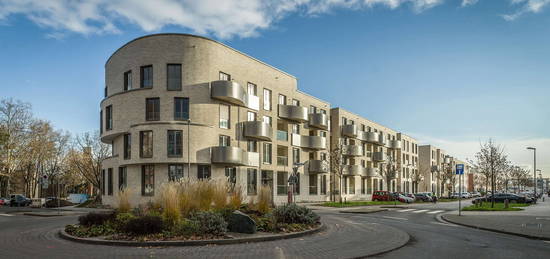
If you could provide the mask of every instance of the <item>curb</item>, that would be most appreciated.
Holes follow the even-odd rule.
[[[476,226],[463,223],[461,223],[445,218],[445,215],[442,215],[441,218],[444,221],[448,223],[454,224],[471,228],[488,231],[505,234],[518,236],[531,239],[539,240],[543,240],[550,241],[550,238],[546,237],[536,236],[525,234],[496,229],[489,228]]]
[[[166,246],[192,246],[215,245],[223,245],[244,243],[248,243],[268,241],[287,239],[305,236],[317,233],[326,229],[325,225],[322,223],[317,228],[300,232],[286,234],[257,237],[230,239],[199,240],[175,241],[151,241],[147,242],[114,240],[108,240],[93,238],[82,238],[70,235],[71,234],[66,233],[64,229],[60,229],[58,235],[63,239],[75,242],[98,245],[121,246],[148,247],[157,246],[161,247]]]
[[[399,249],[407,245],[408,245],[411,240],[411,236],[406,232],[398,229],[396,229],[402,232],[407,236],[406,241],[392,248],[387,249],[387,250],[374,253],[358,257],[356,257],[353,259],[357,258],[357,259],[361,258],[372,257],[382,255]],[[392,226],[391,228],[393,228]],[[387,225],[386,226],[387,228]]]

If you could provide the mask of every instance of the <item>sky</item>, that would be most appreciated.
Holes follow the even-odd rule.
[[[333,107],[340,107],[417,138],[421,144],[432,144],[461,159],[473,159],[481,143],[491,138],[504,147],[514,164],[530,167],[534,156],[527,146],[537,146],[537,168],[542,168],[544,176],[550,177],[550,19],[550,0],[262,0],[159,0],[155,1],[135,0],[0,0],[0,98],[14,98],[30,103],[37,117],[51,121],[56,127],[75,134],[98,129],[99,103],[103,97],[105,61],[116,49],[134,38],[153,33],[172,32],[190,33],[210,37],[272,65],[297,77],[300,90],[330,102]]]

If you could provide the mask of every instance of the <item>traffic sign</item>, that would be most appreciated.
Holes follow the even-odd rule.
[[[463,175],[464,173],[464,164],[457,164],[456,167],[456,174],[459,175]]]

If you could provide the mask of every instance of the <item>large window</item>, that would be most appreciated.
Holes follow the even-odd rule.
[[[230,127],[230,105],[220,104],[219,109],[219,127],[225,129],[229,129]]]
[[[183,178],[184,174],[183,167],[183,165],[179,164],[168,165],[168,177],[169,181],[177,181]]]
[[[236,167],[225,167],[225,175],[230,186],[232,189],[236,184]]]
[[[368,180],[366,179],[365,179],[361,178],[361,194],[365,194],[365,182]]]
[[[248,95],[258,96],[257,95],[257,88],[256,84],[255,84],[248,82],[247,85],[247,91]]]
[[[263,89],[263,109],[266,110],[270,111],[272,107],[271,104],[271,90],[265,89]]]
[[[168,64],[167,67],[167,90],[181,90],[182,88],[182,75],[181,64]]]
[[[140,157],[143,158],[149,158],[153,157],[153,131],[141,131],[140,134]]]
[[[272,123],[272,117],[268,116],[263,116],[263,122],[270,125],[271,127]]]
[[[272,162],[272,144],[270,143],[263,143],[263,159],[262,159],[264,164],[271,164]]]
[[[219,80],[221,80],[230,81],[231,79],[231,75],[228,74],[220,71],[219,74]]]
[[[300,149],[298,148],[293,148],[293,163],[295,164],[300,162]]]
[[[327,191],[327,177],[326,175],[322,175],[321,178],[321,195],[326,195]]]
[[[123,148],[124,159],[131,159],[131,134],[127,133],[129,134],[124,134],[123,145],[124,145]]]
[[[160,120],[160,99],[158,98],[146,98],[146,120],[149,121],[156,121]]]
[[[100,134],[103,134],[103,112],[101,109],[100,114]]]
[[[288,179],[288,173],[286,172],[277,172],[277,195],[286,195],[288,191],[288,187],[287,183]]]
[[[295,188],[294,191],[295,194],[298,195],[300,194],[301,184],[301,176],[298,172],[296,175],[296,181],[294,187]]]
[[[124,91],[127,91],[132,89],[132,71],[130,70],[124,73]]]
[[[174,120],[188,120],[189,118],[189,98],[178,97],[174,97]]]
[[[248,168],[247,171],[247,194],[250,195],[256,195],[257,193],[257,169],[252,168]]]
[[[142,66],[140,70],[141,72],[140,88],[152,88],[153,86],[153,66],[151,65],[147,65],[149,66]]]
[[[112,115],[113,111],[112,105],[110,105],[106,107],[106,113],[105,117],[106,123],[106,130],[112,130],[113,126],[113,119]]]
[[[230,146],[230,136],[224,135],[220,135],[219,138],[219,146]]]
[[[266,186],[268,186],[271,190],[273,187],[273,171],[267,170],[262,170],[261,173],[261,185]]]
[[[168,130],[167,135],[168,135],[167,144],[167,153],[169,157],[181,157],[182,155],[183,144],[182,143],[182,134],[183,134],[181,130]]]
[[[258,152],[257,147],[257,141],[253,140],[248,140],[247,143],[247,151],[250,152]]]
[[[285,95],[279,94],[278,103],[278,104],[285,105],[286,105],[287,101],[287,99]]]
[[[103,195],[105,195],[105,191],[106,177],[105,173],[106,175],[105,169],[102,169],[101,178],[101,185],[100,187],[102,196]]]
[[[127,167],[119,167],[118,174],[118,186],[119,190],[122,190],[126,188],[127,186]]]
[[[312,195],[317,195],[318,193],[318,184],[317,175],[315,174],[310,174],[309,177],[309,194]]]
[[[142,195],[145,196],[153,196],[154,194],[154,165],[143,165],[142,168]]]
[[[210,165],[198,165],[198,167],[197,178],[202,180],[203,179],[210,179],[211,175]]]
[[[257,114],[255,112],[247,111],[247,121],[256,121]]]

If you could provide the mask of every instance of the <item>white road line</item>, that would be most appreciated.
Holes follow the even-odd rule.
[[[445,212],[442,210],[437,210],[435,211],[431,211],[426,214],[434,214],[442,212]]]
[[[15,215],[7,214],[0,214],[0,216],[5,216],[10,217]]]
[[[422,213],[430,210],[418,210],[416,211],[411,212],[414,213]]]
[[[443,223],[437,222],[431,222],[431,224],[434,224],[447,226],[454,227],[459,227],[456,225]]]
[[[391,219],[404,220],[409,220],[405,218],[393,217],[387,216],[383,216],[383,218]]]
[[[404,209],[402,210],[398,210],[398,212],[405,212],[409,211],[413,211],[416,209]]]

